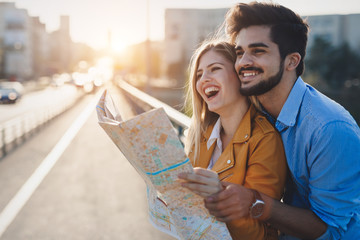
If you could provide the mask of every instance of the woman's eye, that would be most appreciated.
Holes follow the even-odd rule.
[[[213,67],[212,70],[213,72],[222,68],[218,67]]]

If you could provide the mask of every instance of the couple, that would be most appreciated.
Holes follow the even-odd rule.
[[[225,222],[233,239],[277,239],[279,229],[281,239],[360,239],[360,130],[356,123],[346,110],[305,83],[300,77],[304,70],[304,61],[308,30],[308,25],[294,12],[282,6],[271,3],[260,3],[254,2],[249,4],[238,4],[230,9],[226,17],[227,32],[231,39],[231,43],[221,42],[212,42],[206,43],[196,51],[193,57],[189,88],[192,99],[193,115],[186,146],[189,157],[196,168],[193,174],[180,174],[179,178],[183,179],[183,186],[204,197],[205,207],[219,220]]]

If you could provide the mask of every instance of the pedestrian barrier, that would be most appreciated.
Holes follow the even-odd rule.
[[[4,157],[11,149],[13,149],[21,143],[25,141],[28,137],[42,126],[71,107],[80,96],[72,98],[65,99],[59,104],[52,106],[48,106],[30,113],[26,113],[15,118],[2,123],[0,123],[0,158]]]
[[[190,126],[190,118],[184,114],[178,111],[170,106],[147,94],[134,87],[123,80],[122,80],[117,83],[118,87],[125,93],[128,98],[127,99],[131,101],[135,108],[140,109],[137,113],[145,112],[151,109],[158,108],[163,108],[167,114],[169,118],[173,124],[175,129],[176,130],[181,141],[184,143],[186,133],[186,129]]]

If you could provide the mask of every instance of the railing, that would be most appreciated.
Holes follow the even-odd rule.
[[[184,114],[180,112],[168,105],[149,95],[132,86],[124,81],[119,81],[117,84],[120,89],[124,91],[124,92],[135,106],[139,108],[138,113],[147,111],[154,108],[163,108],[176,129],[180,139],[184,142],[184,138],[186,129],[190,126],[190,118]]]
[[[54,106],[49,106],[42,109],[39,109],[33,112],[23,114],[13,119],[0,123],[0,159],[6,155],[9,151],[13,149],[18,145],[23,142],[38,129],[45,124],[63,112],[71,107],[80,96],[79,95],[75,96],[77,97],[64,99],[62,102]]]

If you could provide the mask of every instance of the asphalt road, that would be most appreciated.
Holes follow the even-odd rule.
[[[89,117],[46,176],[18,212],[0,236],[0,240],[21,240],[25,239],[46,240],[95,240],[99,239],[150,240],[160,239],[165,240],[175,239],[154,228],[148,221],[145,184],[136,172],[97,123],[97,117],[94,108]],[[92,95],[86,95],[72,108],[49,123],[27,141],[0,160],[0,216],[19,190],[29,178],[37,167],[41,165],[44,160],[83,111],[96,96]],[[118,104],[124,107],[123,103]]]

